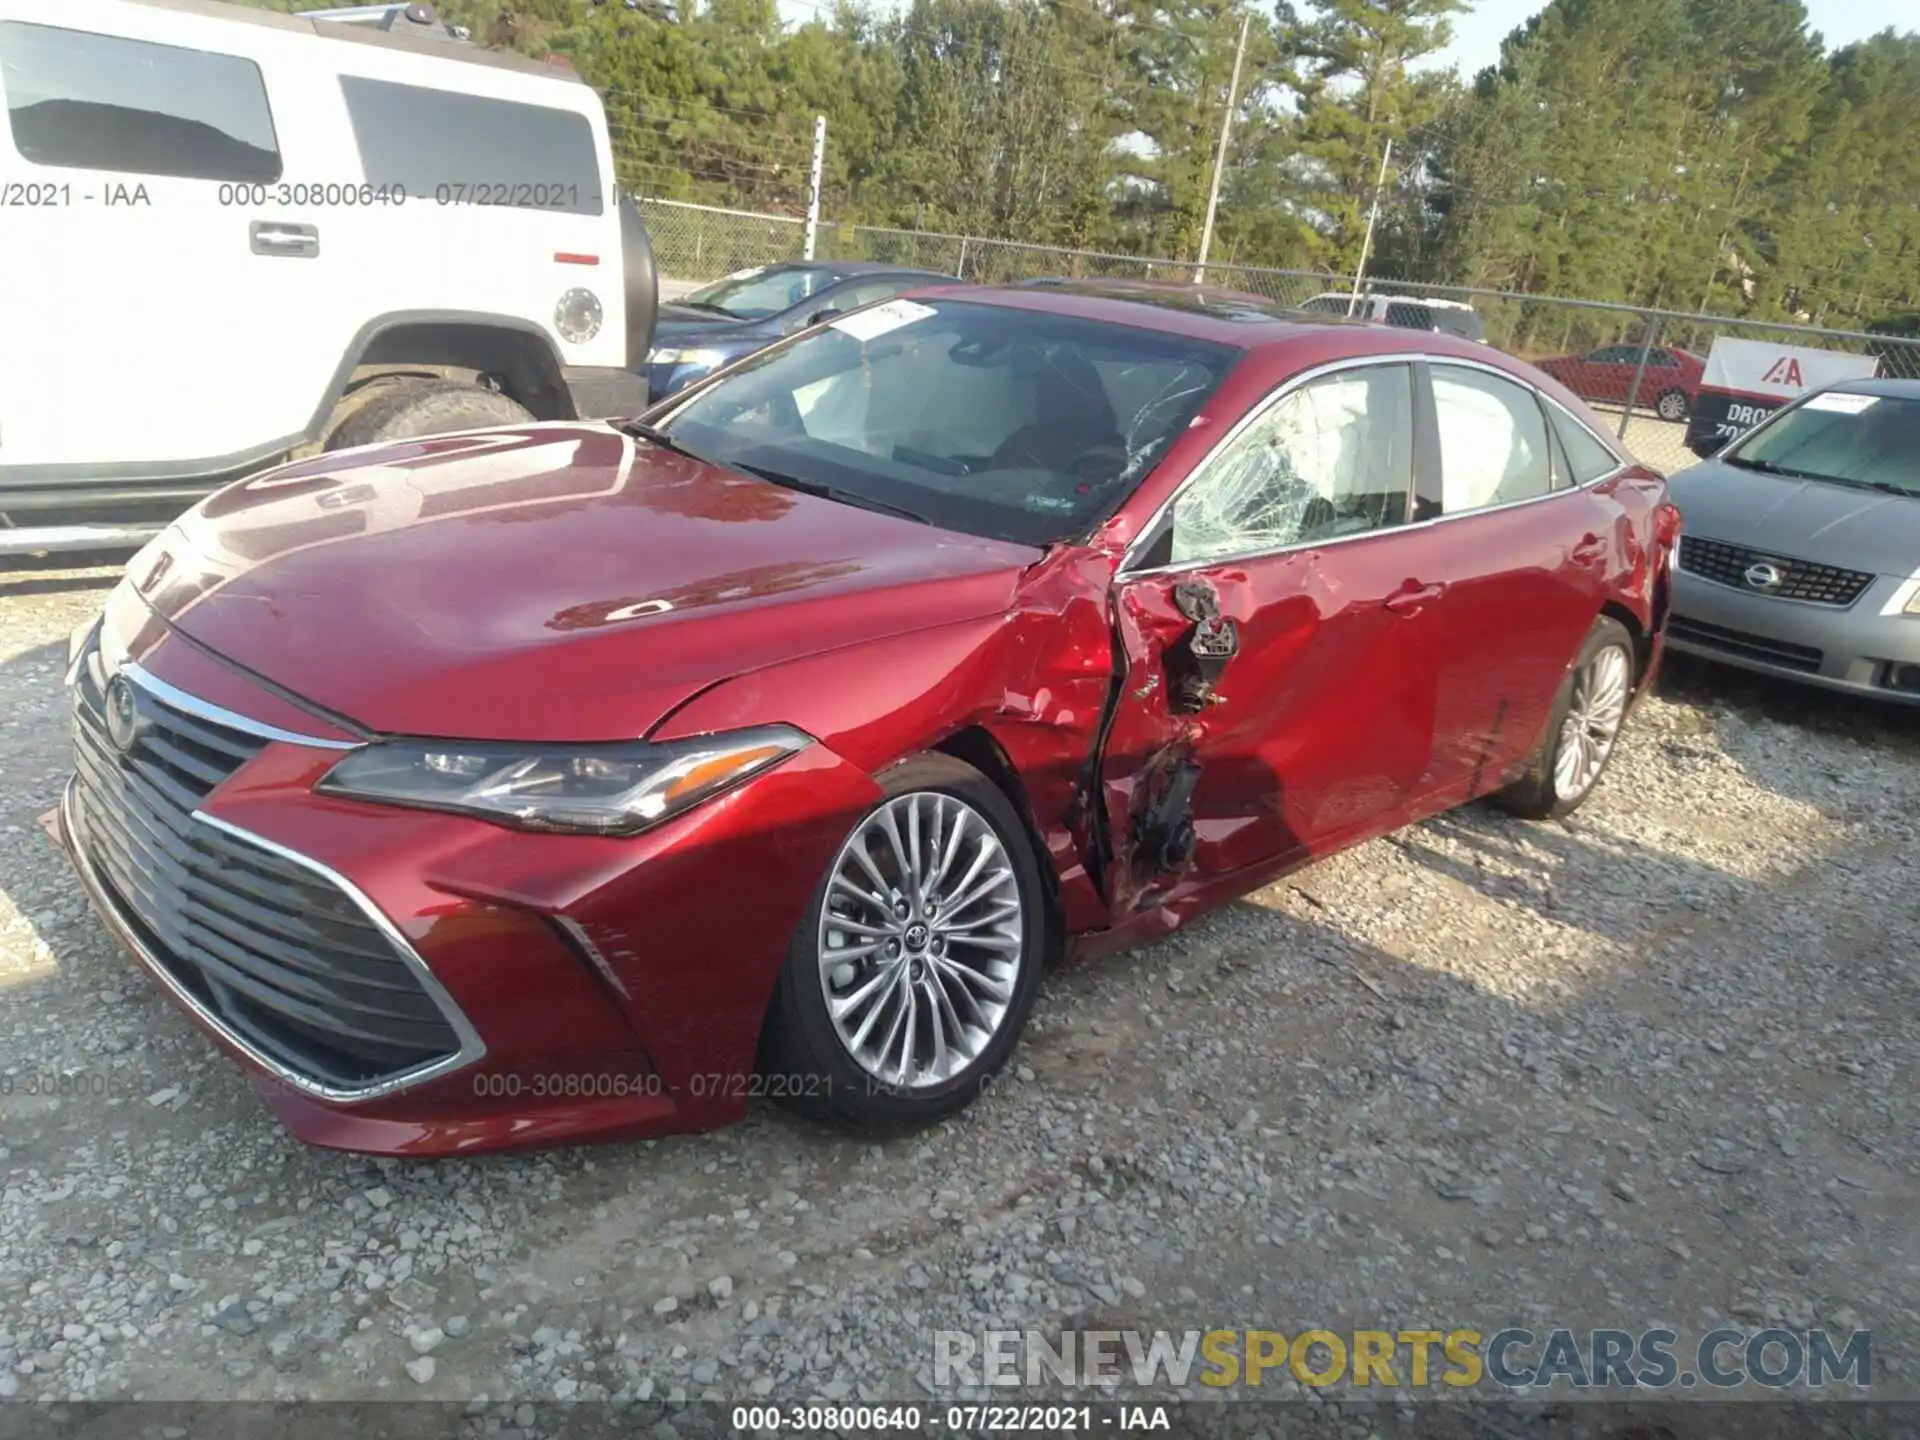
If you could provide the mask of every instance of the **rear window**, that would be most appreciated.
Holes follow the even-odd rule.
[[[261,183],[280,179],[282,167],[265,89],[257,65],[241,57],[33,24],[0,21],[0,74],[14,146],[22,158],[34,164],[167,177]]]
[[[1484,328],[1478,313],[1468,310],[1434,309],[1429,311],[1433,328],[1440,332],[1476,341],[1482,341],[1485,337]]]
[[[1404,328],[1431,330],[1435,328],[1434,313],[1432,309],[1424,305],[1402,302],[1390,302],[1387,307],[1385,318],[1389,325]]]
[[[601,215],[605,203],[592,128],[584,114],[559,109],[345,75],[340,83],[368,183],[444,204],[527,208],[586,215]]]
[[[1352,309],[1356,313],[1365,313],[1367,307],[1364,300],[1356,301],[1349,297],[1341,296],[1317,296],[1307,301],[1300,307],[1304,311],[1345,315]]]

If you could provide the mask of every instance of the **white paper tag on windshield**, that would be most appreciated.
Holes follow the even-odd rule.
[[[1874,405],[1879,397],[1875,396],[1841,392],[1831,392],[1814,396],[1805,402],[1803,408],[1808,410],[1857,415]]]
[[[904,299],[895,299],[828,322],[829,327],[847,334],[859,341],[866,342],[909,324],[936,314],[933,308]]]

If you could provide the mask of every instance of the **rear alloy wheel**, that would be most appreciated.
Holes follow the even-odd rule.
[[[1671,423],[1684,422],[1688,417],[1690,408],[1686,394],[1682,390],[1673,389],[1662,393],[1657,399],[1655,408],[1658,416],[1661,420]]]
[[[776,994],[763,1062],[774,1081],[766,1088],[818,1116],[874,1131],[915,1128],[963,1107],[1006,1062],[1032,1007],[1045,949],[1044,896],[1028,831],[1002,793],[976,770],[943,756],[922,756],[885,777],[886,796],[856,824],[834,858],[793,945]]]
[[[1612,755],[1632,698],[1636,665],[1633,643],[1625,628],[1609,617],[1598,618],[1558,695],[1547,729],[1521,777],[1492,798],[1506,809],[1529,818],[1557,818],[1571,813],[1590,796]]]

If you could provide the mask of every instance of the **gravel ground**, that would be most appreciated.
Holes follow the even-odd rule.
[[[1916,1149],[1916,903],[1909,865],[1920,798],[1920,719],[1676,664],[1637,719],[1594,803],[1569,824],[1525,824],[1472,807],[1295,875],[1169,940],[1052,977],[1008,1081],[937,1133],[876,1147],[820,1132],[768,1108],[726,1133],[638,1146],[453,1163],[374,1163],[302,1148],[274,1124],[243,1081],[108,942],[34,818],[54,802],[67,764],[60,676],[66,632],[100,605],[111,571],[0,571],[0,1398],[486,1398],[499,1424],[535,1399],[926,1399],[934,1329],[1194,1327],[1670,1327],[1692,1336],[1723,1322],[1874,1329],[1876,1395],[1915,1398],[1920,1242]]]

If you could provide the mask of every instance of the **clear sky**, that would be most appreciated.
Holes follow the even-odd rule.
[[[1440,58],[1440,64],[1455,63],[1467,77],[1497,60],[1502,39],[1543,7],[1544,0],[1478,0],[1471,13],[1453,18],[1454,42]],[[1920,0],[1806,0],[1812,27],[1821,33],[1831,49],[1891,27],[1901,30],[1920,30]]]

